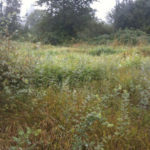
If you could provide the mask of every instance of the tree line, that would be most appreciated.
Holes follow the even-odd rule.
[[[111,13],[110,12],[110,16],[109,16],[116,30],[121,29],[129,28],[130,29],[139,29],[144,31],[148,33],[150,33],[150,0],[124,0],[121,2],[117,3],[115,7]]]
[[[9,34],[19,31],[18,35],[24,36],[28,33],[36,41],[42,41],[45,43],[60,44],[66,41],[72,41],[77,39],[81,40],[85,40],[99,36],[105,34],[109,34],[117,31],[120,29],[139,29],[147,33],[150,33],[150,0],[126,0],[118,1],[113,9],[108,16],[110,23],[106,23],[97,19],[95,16],[95,10],[90,5],[97,0],[41,0],[37,0],[36,4],[42,8],[43,4],[45,9],[40,10],[40,9],[35,10],[31,14],[26,17],[25,25],[21,23],[20,13],[21,5],[21,0],[1,0],[0,5],[0,31],[2,32],[6,27]],[[29,36],[26,37],[29,38]]]

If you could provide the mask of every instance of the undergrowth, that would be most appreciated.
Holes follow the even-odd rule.
[[[130,47],[96,46],[85,46],[80,45],[76,47],[56,47],[45,45],[25,43],[19,43],[13,42],[9,44],[8,43],[1,43],[0,70],[0,121],[0,150],[16,150],[20,149],[25,150],[29,149],[38,150],[44,149],[45,150],[149,150],[150,148],[150,97],[150,64],[148,52],[149,46],[145,47]]]

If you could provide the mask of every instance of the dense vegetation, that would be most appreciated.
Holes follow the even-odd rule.
[[[150,39],[148,25],[144,19],[142,24],[138,24],[139,20],[131,16],[128,6],[136,8],[134,15],[138,14],[137,9],[141,8],[139,13],[143,11],[146,15],[150,5],[144,6],[146,0],[128,0],[118,3],[111,14],[112,24],[108,24],[97,20],[94,15],[94,11],[91,7],[92,0],[38,0],[37,5],[46,5],[45,10],[36,10],[28,16],[25,25],[20,24],[20,19],[19,15],[21,2],[17,0],[2,0],[0,4],[0,76],[0,150],[150,150],[150,63]],[[122,16],[122,11],[130,21],[134,18],[134,23],[138,26],[133,28],[133,23],[124,24],[126,19]],[[119,18],[123,19],[118,22]]]
[[[127,28],[136,29],[140,29],[148,33],[150,33],[150,15],[149,17],[150,11],[150,0],[124,0],[120,2],[119,2],[114,9],[110,14],[110,18],[112,21],[114,25],[115,29],[119,29],[119,28],[123,29]]]
[[[15,33],[20,27],[20,22],[19,24],[20,17],[20,13],[21,1],[19,0],[1,0],[0,5],[0,31],[2,34],[6,34],[8,35],[9,33],[9,36]]]
[[[0,129],[1,127],[0,141],[1,149],[51,149],[55,150],[64,149],[64,150],[73,149],[77,150],[82,149],[92,149],[99,150],[104,149],[113,150],[134,150],[150,149],[149,139],[150,140],[149,132],[150,128],[150,100],[150,56],[149,45],[136,47],[116,46],[116,44],[96,46],[81,44],[68,47],[56,47],[48,45],[35,44],[14,42],[9,44],[3,42],[1,45],[1,57],[0,61],[1,81],[1,86],[0,102],[1,106],[0,113]]]

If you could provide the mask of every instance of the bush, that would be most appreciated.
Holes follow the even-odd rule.
[[[103,38],[108,35],[109,36],[113,31],[113,27],[110,25],[103,22],[102,22],[92,21],[94,22],[90,22],[88,26],[89,27],[87,27],[82,31],[80,31],[77,35],[78,39],[86,41],[90,41],[88,40],[93,38],[95,39],[97,39],[95,38],[100,37],[102,36]]]
[[[34,84],[39,87],[49,87],[54,86],[58,87],[58,86],[62,87],[63,84],[66,84],[71,87],[84,85],[84,84],[93,80],[101,80],[105,75],[105,69],[103,65],[102,65],[100,69],[98,66],[93,68],[92,67],[84,66],[79,66],[76,68],[75,69],[71,68],[64,68],[60,66],[54,65],[45,65],[45,66],[37,68],[36,73],[36,75],[34,81],[35,81]]]
[[[127,29],[123,30],[120,30],[114,33],[109,35],[110,34],[102,35],[92,39],[90,42],[94,44],[109,44],[115,42],[117,42],[118,45],[130,45],[134,46],[132,45],[142,44],[146,44],[150,42],[150,36],[144,32],[139,30],[132,30]]]
[[[5,99],[16,99],[13,97],[18,97],[18,98],[22,95],[27,94],[28,96],[29,92],[30,86],[33,76],[34,68],[31,60],[29,63],[28,59],[23,60],[19,60],[18,55],[15,44],[8,40],[4,40],[4,38],[2,43],[0,43],[0,81],[0,92],[1,90],[0,97],[1,103],[6,103]]]
[[[136,45],[142,43],[146,43],[150,42],[150,39],[149,35],[142,31],[138,30],[131,30],[128,29],[124,30],[120,30],[113,35],[114,40],[117,40],[119,44],[130,45]]]
[[[111,33],[110,35],[106,34],[93,38],[93,41],[92,39],[91,43],[96,44],[100,44],[100,45],[104,44],[108,44],[112,42],[113,39]]]

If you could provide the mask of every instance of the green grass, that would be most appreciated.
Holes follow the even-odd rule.
[[[12,82],[7,83],[5,80],[3,84],[5,88],[0,93],[0,101],[1,105],[0,114],[0,127],[0,149],[5,150],[10,149],[19,150],[17,149],[52,150],[150,150],[150,137],[149,133],[150,129],[150,58],[148,53],[150,46],[144,47],[141,46],[135,47],[95,45],[78,44],[65,47],[27,43],[21,43],[13,42],[14,50],[11,54],[11,59],[14,63],[12,68],[9,72],[9,80],[14,80],[14,76],[15,72],[23,82],[15,85],[20,87],[14,90],[14,83],[12,87]]]

